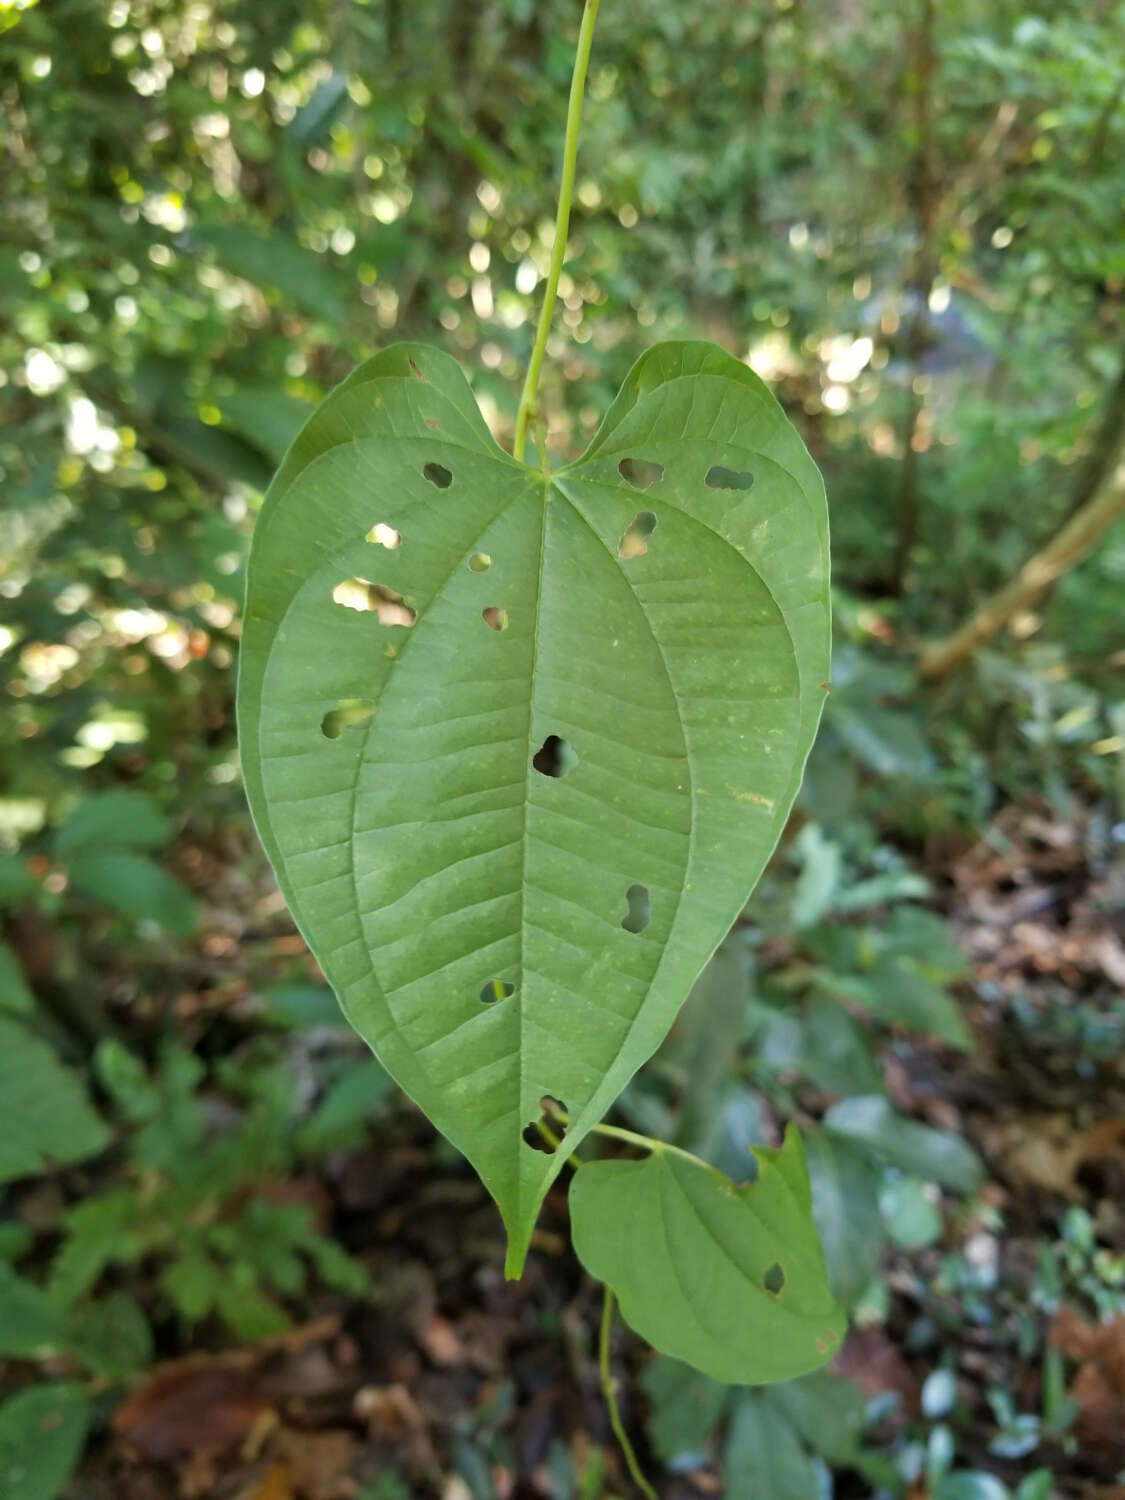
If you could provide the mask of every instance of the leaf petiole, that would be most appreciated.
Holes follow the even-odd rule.
[[[517,412],[512,456],[522,462],[526,447],[529,422],[539,415],[536,406],[537,390],[551,325],[561,272],[565,257],[573,193],[585,82],[600,0],[586,0],[579,35],[569,98],[561,178],[552,255],[534,344]],[[541,464],[546,473],[545,443],[538,444]]]
[[[669,1143],[620,1127],[599,1123],[591,1127],[591,1133],[622,1141],[654,1154],[667,1153],[681,1157],[717,1176],[725,1182],[729,1180],[720,1170],[693,1153]],[[538,1130],[554,1148],[562,1143],[546,1129],[543,1122],[538,1121]],[[569,1116],[560,1110],[552,1109],[550,1113],[553,1119],[564,1125],[569,1125]],[[570,1159],[572,1165],[576,1167],[581,1163],[573,1155]]]

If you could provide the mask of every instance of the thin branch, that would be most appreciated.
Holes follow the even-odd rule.
[[[950,636],[923,651],[919,665],[920,676],[927,681],[942,681],[967,661],[977,649],[1005,628],[1016,615],[1030,607],[1046,590],[1092,551],[1109,528],[1125,514],[1125,465],[1078,512],[1067,520],[1049,543],[1027,561],[1017,576],[982,606],[971,619]]]

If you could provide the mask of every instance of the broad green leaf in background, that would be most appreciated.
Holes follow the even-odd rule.
[[[7,1500],[57,1500],[71,1475],[81,1453],[91,1415],[89,1398],[77,1383],[55,1383],[25,1389],[0,1405],[0,1494]]]
[[[845,1137],[877,1158],[956,1192],[971,1193],[981,1184],[983,1169],[980,1159],[971,1146],[960,1137],[950,1132],[939,1131],[897,1113],[883,1095],[869,1095],[845,1099],[830,1107],[823,1119],[823,1126],[834,1135]]]
[[[266,234],[246,224],[200,223],[193,228],[193,235],[213,251],[218,264],[236,276],[276,292],[310,314],[338,329],[346,320],[350,308],[338,278],[332,274],[327,260],[293,240],[276,233]]]
[[[903,1025],[924,1035],[932,1035],[961,1050],[969,1050],[972,1038],[957,1002],[946,989],[920,972],[915,964],[907,958],[882,957],[868,972],[857,975],[841,975],[826,971],[810,974],[810,981],[827,994],[860,1005],[873,1017],[886,1023]]]
[[[53,846],[56,856],[64,857],[83,849],[151,849],[167,842],[172,832],[170,823],[154,800],[143,792],[128,790],[112,790],[88,797],[79,802],[60,825],[54,835]]]
[[[728,1500],[813,1500],[822,1493],[817,1466],[802,1443],[797,1429],[777,1411],[766,1395],[748,1392],[740,1400],[731,1421],[723,1451],[723,1462]]]
[[[35,1359],[55,1351],[65,1342],[65,1326],[61,1314],[44,1292],[35,1284],[22,1277],[7,1264],[0,1262],[0,1355],[23,1359]]]
[[[935,1244],[940,1240],[943,1226],[939,1208],[930,1195],[934,1191],[916,1177],[901,1177],[884,1185],[880,1195],[880,1208],[888,1235],[894,1245],[904,1249],[919,1249]]]
[[[711,1433],[721,1416],[729,1395],[728,1388],[680,1361],[659,1356],[646,1364],[640,1378],[649,1406],[646,1425],[651,1445],[658,1456],[667,1463],[687,1457],[697,1457],[705,1453]]]
[[[814,1216],[824,1250],[830,1285],[834,1294],[850,1307],[860,1298],[878,1267],[885,1239],[879,1212],[877,1173],[854,1144],[820,1129],[809,1133],[805,1142],[812,1190]]]
[[[276,463],[280,462],[311,411],[309,404],[272,386],[244,386],[214,397],[221,414],[222,425],[245,440]]]
[[[768,1403],[794,1427],[806,1443],[835,1464],[846,1465],[856,1454],[866,1418],[867,1403],[860,1391],[847,1380],[822,1370],[796,1381],[779,1384],[767,1393]]]
[[[66,1340],[68,1350],[94,1372],[112,1379],[124,1378],[146,1368],[153,1360],[153,1341],[151,1329],[143,1311],[135,1299],[119,1289],[74,1312],[71,1317]]]
[[[197,926],[198,912],[194,901],[185,888],[151,859],[128,850],[107,849],[103,852],[83,850],[70,861],[69,873],[74,886],[92,899],[135,920],[151,920],[177,936],[190,936]]]
[[[739,912],[784,826],[820,716],[829,665],[826,509],[820,475],[776,402],[749,368],[707,343],[659,345],[638,361],[584,457],[549,476],[515,461],[493,442],[457,363],[424,346],[394,345],[359,368],[321,407],[295,441],[265,499],[252,544],[240,671],[240,735],[245,780],[258,829],[296,919],[351,1020],[396,1079],[479,1170],[509,1229],[509,1273],[520,1274],[538,1207],[567,1154],[536,1152],[522,1138],[547,1095],[566,1106],[568,1149],[583,1137],[665,1035],[693,981]]]
[[[823,1365],[839,1347],[845,1320],[829,1289],[821,1250],[813,1228],[808,1175],[799,1135],[791,1126],[780,1149],[756,1148],[757,1178],[739,1189],[717,1171],[674,1151],[658,1150],[641,1161],[589,1161],[575,1174],[570,1193],[572,1231],[575,1248],[586,1269],[616,1292],[625,1321],[658,1350],[726,1383],[758,1384],[791,1379]]]
[[[29,986],[18,958],[7,944],[0,942],[0,1010],[28,1014],[34,1009],[34,996]]]
[[[4,1125],[0,1135],[0,1182],[38,1173],[50,1162],[75,1163],[95,1154],[109,1142],[109,1132],[89,1103],[82,1083],[72,1071],[58,1062],[52,1050],[18,1023],[0,1016],[0,1096],[4,1101]]]

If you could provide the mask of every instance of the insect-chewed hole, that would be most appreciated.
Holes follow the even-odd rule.
[[[482,1003],[490,1004],[502,999],[508,998],[515,993],[515,986],[508,982],[495,979],[491,979],[482,986],[479,997]]]
[[[645,490],[661,480],[665,471],[663,465],[648,460],[633,458],[624,458],[619,462],[618,471],[622,478],[634,488]]]
[[[389,550],[397,549],[401,542],[401,534],[395,529],[384,523],[376,523],[365,536],[366,541],[373,544],[380,545]]]
[[[651,919],[651,901],[648,888],[638,883],[629,887],[626,893],[626,898],[628,910],[621,924],[623,929],[632,933],[642,933],[647,927]]]
[[[388,626],[398,625],[407,627],[414,626],[418,613],[405,602],[402,595],[387,587],[362,578],[353,578],[341,582],[333,589],[332,598],[336,604],[358,611],[369,611],[377,614],[380,624]]]
[[[482,612],[482,617],[485,623],[493,630],[498,632],[506,630],[509,624],[509,617],[506,609],[496,606],[488,606]]]
[[[552,1156],[557,1148],[556,1143],[566,1134],[568,1109],[561,1101],[550,1095],[544,1095],[540,1102],[540,1116],[527,1125],[522,1133],[522,1139],[532,1149]]]
[[[619,556],[626,559],[643,556],[648,550],[648,539],[652,534],[657,524],[656,518],[651,511],[639,511],[623,534],[618,545]]]
[[[482,552],[475,552],[470,557],[468,561],[468,565],[471,570],[475,572],[484,572],[491,566],[492,560],[489,554]]]
[[[786,1280],[785,1272],[779,1263],[774,1262],[767,1270],[763,1279],[763,1285],[766,1291],[774,1296],[778,1296],[784,1288]]]
[[[552,778],[561,778],[576,767],[579,759],[569,742],[559,736],[552,734],[547,736],[543,743],[532,757],[532,767],[544,776]]]
[[[749,490],[754,482],[754,475],[749,472],[735,471],[720,465],[715,465],[708,470],[705,480],[706,485],[713,489],[744,491]]]
[[[341,701],[323,717],[321,724],[322,733],[326,738],[334,740],[338,738],[344,729],[370,719],[374,711],[374,705],[370,700],[348,699]]]
[[[432,461],[425,464],[422,471],[425,478],[439,489],[446,489],[451,485],[453,477],[452,472],[442,464]]]

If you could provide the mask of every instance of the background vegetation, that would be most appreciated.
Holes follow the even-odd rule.
[[[577,0],[0,0],[0,478],[0,1494],[18,1500],[186,1495],[291,1500],[623,1495],[629,1491],[599,1403],[592,1355],[596,1301],[566,1248],[564,1196],[551,1198],[524,1283],[504,1287],[500,1227],[476,1183],[342,1027],[271,882],[241,799],[232,710],[243,561],[262,487],[307,411],[364,354],[400,336],[435,339],[462,359],[497,436],[509,439],[549,237]],[[554,452],[578,452],[640,349],[658,337],[706,334],[751,363],[784,400],[827,476],[834,532],[837,648],[827,716],[796,815],[769,873],[662,1052],[619,1101],[620,1121],[684,1142],[737,1175],[746,1149],[794,1117],[805,1132],[830,1270],[855,1329],[832,1373],[761,1392],[727,1391],[621,1338],[618,1353],[628,1418],[661,1493],[791,1500],[883,1494],[953,1500],[1120,1495],[1125,1464],[1125,945],[1124,525],[951,675],[919,678],[919,650],[956,627],[1089,500],[1112,493],[1125,430],[1125,7],[1113,0],[710,1],[606,0],[591,74],[576,210],[545,390]]]

